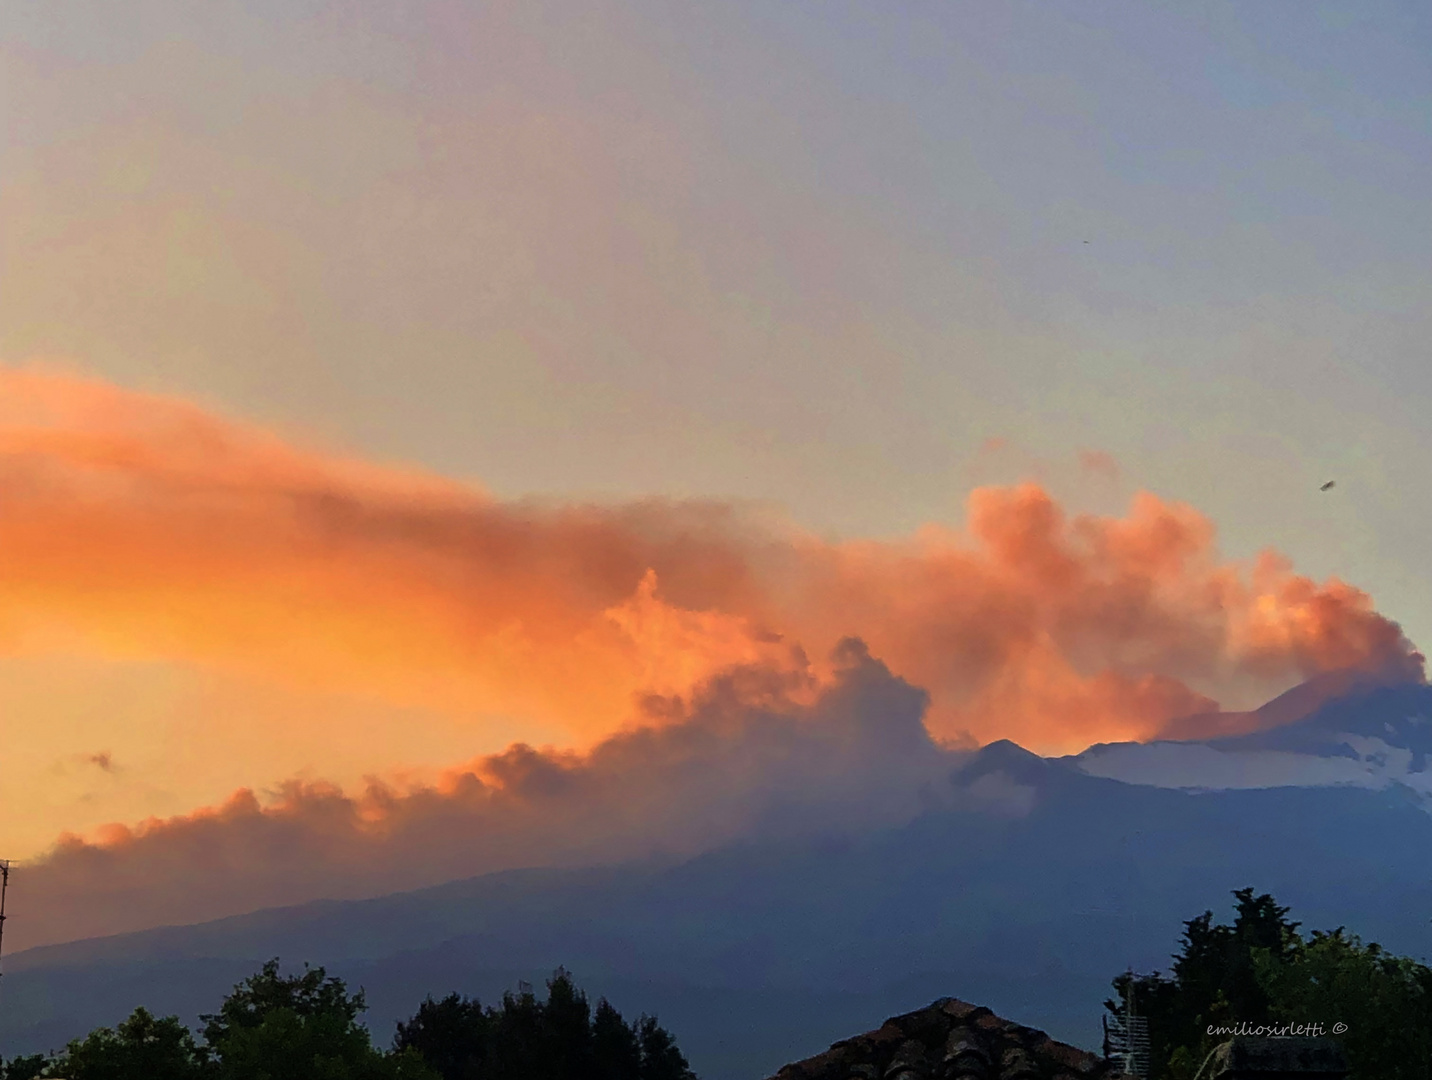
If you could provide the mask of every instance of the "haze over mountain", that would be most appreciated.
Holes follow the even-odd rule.
[[[205,923],[30,950],[10,959],[0,1037],[9,1047],[46,1047],[96,1023],[115,1021],[139,1000],[190,1017],[256,963],[271,955],[329,965],[368,988],[379,1038],[425,994],[460,989],[489,996],[564,964],[621,1007],[655,1009],[678,1036],[701,1076],[716,1080],[762,1075],[882,1015],[955,991],[1082,1045],[1094,1046],[1108,979],[1126,964],[1146,971],[1165,965],[1184,918],[1227,906],[1229,891],[1247,884],[1272,892],[1311,928],[1347,925],[1397,951],[1426,956],[1432,944],[1425,913],[1432,904],[1432,799],[1427,798],[1425,757],[1404,774],[1354,782],[1326,772],[1327,734],[1381,729],[1388,746],[1419,753],[1393,731],[1400,723],[1419,747],[1432,688],[1411,684],[1355,688],[1288,726],[1246,738],[1307,750],[1246,750],[1298,760],[1273,785],[1203,784],[1203,791],[1172,790],[1164,774],[1114,780],[1088,774],[1107,748],[1070,758],[1046,760],[1003,740],[973,752],[924,751],[885,755],[870,771],[831,772],[828,789],[780,800],[778,783],[757,794],[749,822],[704,852],[585,868],[509,871],[369,901],[323,902]],[[871,742],[850,731],[852,757],[918,738],[919,696],[851,646],[841,688],[823,708],[885,719]],[[1172,744],[1189,753],[1234,755],[1246,752],[1217,740]]]

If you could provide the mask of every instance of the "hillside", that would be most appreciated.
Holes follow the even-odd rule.
[[[985,748],[949,779],[957,798],[931,798],[932,808],[906,824],[857,839],[839,836],[734,844],[685,861],[507,872],[367,901],[314,903],[206,923],[35,949],[8,960],[0,1034],[6,1052],[55,1046],[77,1032],[116,1020],[138,1003],[192,1017],[268,956],[323,964],[369,990],[371,1025],[382,1042],[425,993],[457,989],[491,998],[521,978],[537,983],[560,963],[627,1012],[655,1011],[674,1032],[705,1080],[750,1080],[888,1016],[949,994],[986,1003],[1079,1046],[1097,1045],[1101,1001],[1116,970],[1164,967],[1183,921],[1207,907],[1223,911],[1231,889],[1251,884],[1292,905],[1309,927],[1345,924],[1403,954],[1432,954],[1432,820],[1418,791],[1404,785],[1283,786],[1195,792],[1088,775],[1076,759],[1047,760],[1002,741]],[[1405,713],[1411,697],[1371,698],[1388,717]]]

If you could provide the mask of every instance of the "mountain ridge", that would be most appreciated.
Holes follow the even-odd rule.
[[[1206,908],[1226,909],[1230,890],[1250,885],[1272,893],[1309,927],[1347,926],[1397,952],[1425,957],[1432,949],[1426,912],[1432,909],[1432,817],[1411,789],[1338,784],[1232,788],[1200,793],[1088,774],[1076,758],[1046,759],[1004,740],[955,763],[912,820],[866,833],[806,832],[738,840],[692,857],[567,868],[507,870],[364,900],[317,901],[194,924],[38,947],[8,959],[0,1043],[6,1053],[51,1047],[99,1024],[112,1024],[140,1003],[192,1019],[266,958],[317,963],[367,988],[379,1040],[428,993],[467,992],[488,997],[565,964],[591,992],[607,994],[624,1011],[658,1013],[706,1080],[749,1080],[820,1050],[849,1032],[947,995],[981,1001],[1078,1046],[1097,1044],[1099,1007],[1117,970],[1165,968],[1184,921]],[[1418,695],[1357,698],[1392,723]]]

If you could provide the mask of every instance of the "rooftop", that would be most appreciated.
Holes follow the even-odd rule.
[[[825,1053],[785,1066],[770,1080],[1104,1080],[1122,1076],[1117,1067],[1097,1055],[1051,1039],[1045,1032],[1002,1019],[989,1009],[946,997],[925,1008],[890,1019],[874,1031],[837,1042]]]

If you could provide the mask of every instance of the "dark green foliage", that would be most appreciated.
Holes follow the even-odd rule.
[[[113,1029],[100,1027],[81,1040],[74,1040],[58,1055],[39,1054],[17,1057],[0,1066],[0,1077],[4,1080],[31,1080],[46,1076],[62,1076],[70,1080],[129,1080],[142,1077],[148,1080],[205,1080],[213,1075],[213,1064],[207,1049],[199,1045],[190,1031],[175,1017],[157,1018],[141,1007]]]
[[[619,1012],[603,998],[597,1005],[593,1022],[594,1080],[624,1080],[641,1075],[642,1051],[637,1031],[623,1020]]]
[[[454,994],[440,1000],[426,999],[411,1020],[399,1024],[392,1054],[376,1051],[359,1019],[365,1007],[363,991],[350,994],[345,984],[318,968],[283,977],[276,959],[233,989],[217,1013],[203,1016],[202,1043],[175,1017],[156,1018],[142,1008],[114,1029],[100,1028],[56,1056],[34,1055],[0,1063],[0,1080],[34,1080],[46,1075],[76,1080],[696,1080],[670,1034],[651,1016],[629,1025],[604,998],[594,1010],[562,968],[549,981],[546,1001],[539,1001],[529,989],[504,995],[501,1008],[484,1009],[479,1002]]]
[[[357,1020],[365,1006],[362,990],[350,995],[341,980],[327,977],[323,968],[307,969],[300,975],[281,977],[277,959],[266,963],[261,972],[235,987],[217,1014],[204,1016],[203,1037],[218,1059],[218,1080],[369,1080],[393,1075],[393,1065],[371,1046],[369,1033]]]
[[[1156,1077],[1172,1064],[1196,1057],[1200,1063],[1204,1052],[1219,1040],[1210,1041],[1205,1031],[1209,1025],[1266,1024],[1271,1020],[1269,997],[1254,973],[1253,949],[1265,949],[1281,959],[1298,940],[1297,923],[1286,920],[1288,909],[1277,905],[1270,895],[1255,896],[1251,887],[1235,891],[1236,915],[1233,925],[1214,924],[1211,910],[1186,922],[1181,951],[1173,960],[1171,977],[1121,975],[1113,981],[1120,1003],[1132,992],[1138,1014],[1149,1018],[1152,1066]],[[1177,1062],[1173,1061],[1180,1047],[1185,1049]]]
[[[1211,911],[1188,921],[1170,975],[1120,975],[1113,980],[1117,998],[1104,1004],[1113,1013],[1132,995],[1137,1013],[1148,1019],[1151,1048],[1151,1075],[1159,1080],[1191,1080],[1211,1050],[1229,1035],[1209,1032],[1209,1027],[1322,1024],[1329,1035],[1335,1023],[1348,1025],[1343,1039],[1353,1071],[1351,1080],[1432,1080],[1432,970],[1409,959],[1392,956],[1341,932],[1315,933],[1307,941],[1270,895],[1257,895],[1249,888],[1235,891],[1236,913],[1233,925],[1214,924]]]
[[[114,1029],[102,1028],[93,1031],[84,1039],[71,1042],[51,1071],[70,1080],[129,1080],[140,1076],[156,1080],[195,1080],[207,1074],[209,1059],[207,1051],[197,1045],[191,1033],[176,1017],[156,1018],[143,1008],[139,1008]]]
[[[659,1026],[655,1017],[642,1016],[638,1022],[637,1029],[641,1052],[640,1080],[687,1080],[692,1077],[687,1061],[677,1048],[671,1035]]]
[[[1345,935],[1341,928],[1331,932],[1317,932],[1284,963],[1265,955],[1254,956],[1261,979],[1275,1002],[1274,1020],[1300,1022],[1306,1018],[1329,1017],[1348,1026],[1343,1041],[1356,1076],[1389,1080],[1429,1080],[1432,1076],[1432,968],[1388,953],[1375,943],[1364,944],[1354,935]]]
[[[593,1069],[593,1042],[591,1012],[585,994],[577,990],[566,972],[560,970],[548,984],[548,998],[542,1013],[542,1040],[545,1047],[542,1064],[544,1073],[553,1077],[589,1077]]]
[[[491,1051],[494,1024],[479,1002],[453,993],[439,1002],[428,996],[411,1020],[399,1023],[394,1044],[396,1050],[419,1054],[444,1080],[479,1080]]]
[[[515,1080],[527,1076],[537,1077],[542,1064],[542,1043],[543,1027],[542,1006],[530,990],[525,989],[516,995],[504,993],[502,1010],[494,1015],[494,1033],[492,1054],[482,1075],[483,1080]]]
[[[281,1026],[292,1030],[321,1057],[342,1057],[367,1043],[367,1035],[356,1020],[365,1007],[363,991],[350,995],[341,980],[327,977],[324,968],[306,969],[302,975],[280,976],[278,960],[271,960],[258,973],[236,986],[216,1014],[202,1016],[204,1040],[218,1052],[233,1051],[250,1044],[268,1029]]]
[[[114,1029],[100,1028],[56,1056],[37,1055],[14,1059],[0,1071],[3,1080],[30,1080],[45,1076],[61,1076],[69,1080],[438,1080],[419,1055],[410,1051],[386,1055],[372,1048],[367,1030],[357,1020],[364,1007],[362,992],[350,995],[341,980],[327,977],[322,968],[291,977],[280,976],[276,959],[234,989],[216,1014],[204,1016],[203,1045],[176,1017],[156,1018],[142,1008]]]
[[[548,997],[542,1002],[528,989],[504,995],[500,1008],[482,1009],[479,1003],[453,995],[439,1002],[427,999],[410,1021],[399,1025],[394,1049],[416,1052],[445,1080],[695,1080],[671,1035],[653,1018],[644,1016],[631,1025],[603,998],[593,1010],[568,973],[559,969],[548,983]]]
[[[33,1080],[41,1075],[42,1071],[51,1063],[50,1057],[42,1054],[18,1056],[6,1064],[0,1062],[0,1080]]]

